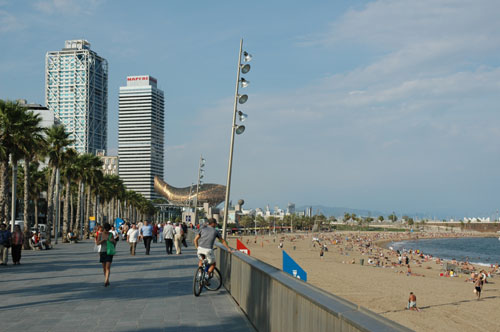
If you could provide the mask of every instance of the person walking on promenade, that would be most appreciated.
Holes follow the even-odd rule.
[[[140,232],[141,237],[143,240],[146,251],[146,255],[150,255],[150,251],[151,243],[153,235],[153,228],[149,221],[145,221],[145,225],[141,227]]]
[[[135,224],[132,224],[132,227],[128,230],[126,235],[127,237],[127,242],[129,243],[130,247],[130,254],[133,256],[135,256],[136,247],[139,233],[138,229],[137,229]]]
[[[163,229],[165,225],[163,224],[165,223],[159,223],[158,226],[158,239],[161,244],[163,241]]]
[[[100,256],[100,261],[102,264],[105,280],[104,286],[106,287],[110,285],[109,281],[111,264],[113,259],[113,255],[108,254],[108,246],[115,246],[116,242],[111,232],[110,233],[111,227],[109,223],[105,223],[102,230],[98,234],[96,237],[95,242],[98,247]]]
[[[181,225],[183,233],[182,236],[182,242],[183,246],[187,248],[188,246],[186,240],[188,229],[188,227],[186,223],[184,221]]]
[[[24,235],[19,225],[15,225],[14,229],[14,233],[12,233],[12,247],[11,249],[12,253],[12,257],[14,265],[19,265],[20,263],[21,256],[22,246],[24,242]]]
[[[10,231],[7,229],[6,224],[2,223],[1,225],[0,223],[0,251],[1,265],[7,265],[8,261],[8,250],[11,245],[12,236]]]
[[[179,255],[181,254],[181,243],[183,234],[182,227],[178,224],[180,223],[176,223],[175,230],[174,242],[176,250],[176,254]]]
[[[153,233],[152,231],[153,236],[152,239],[153,243],[157,243],[158,229],[158,225],[155,223],[153,226]]]
[[[173,242],[175,234],[175,231],[171,221],[169,220],[165,226],[164,225],[163,234],[163,238],[165,239],[166,251],[167,255],[168,255],[172,254]]]

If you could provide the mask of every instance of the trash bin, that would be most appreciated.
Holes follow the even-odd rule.
[[[361,266],[362,265],[363,267],[364,263],[364,259],[363,258],[359,260]]]
[[[296,250],[296,246],[293,246],[293,250]]]

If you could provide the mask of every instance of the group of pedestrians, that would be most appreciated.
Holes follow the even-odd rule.
[[[0,226],[0,253],[1,265],[6,266],[8,263],[8,252],[9,248],[11,249],[12,259],[14,265],[20,265],[22,246],[24,243],[24,235],[19,225],[15,225],[14,232],[11,233],[7,228],[6,224],[2,223]]]
[[[176,254],[181,255],[181,246],[187,247],[186,236],[188,229],[187,223],[177,223],[173,224],[170,220],[166,223],[156,224],[152,225],[148,220],[137,224],[125,223],[118,228],[121,233],[122,239],[129,243],[130,251],[130,255],[135,256],[136,252],[137,243],[142,240],[144,244],[146,256],[150,254],[151,242],[163,242],[165,239],[166,253],[169,255],[173,254],[173,245],[176,249]],[[110,285],[109,279],[111,271],[111,267],[116,245],[120,238],[119,232],[112,226],[108,222],[98,226],[95,235],[95,242],[96,250],[99,254],[99,260],[102,265],[105,280],[104,285],[106,287]]]

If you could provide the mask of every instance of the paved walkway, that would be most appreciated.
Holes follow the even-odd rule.
[[[208,331],[255,331],[228,293],[223,288],[216,292],[204,292],[198,297],[194,297],[192,290],[192,281],[196,264],[195,250],[192,246],[184,250],[182,255],[166,256],[164,243],[152,244],[151,255],[146,257],[143,244],[138,245],[138,252],[134,258],[128,254],[128,244],[120,240],[117,246],[117,254],[112,265],[110,281],[110,287],[103,287],[104,278],[97,254],[93,252],[93,242],[87,241],[77,244],[58,244],[55,249],[47,251],[23,251],[21,265],[13,266],[10,256],[8,267],[0,266],[0,331]]]

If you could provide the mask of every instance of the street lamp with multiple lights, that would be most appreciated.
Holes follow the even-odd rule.
[[[201,154],[200,158],[198,174],[198,178],[196,190],[195,203],[194,205],[195,209],[195,213],[198,206],[198,201],[199,187],[203,184],[202,180],[204,177],[204,173],[205,159],[204,159]]]
[[[248,63],[253,57],[248,52],[244,51],[242,53],[243,45],[243,40],[241,38],[238,58],[237,73],[234,103],[232,124],[231,129],[231,136],[228,167],[226,191],[224,209],[223,229],[222,230],[224,239],[226,239],[229,207],[230,187],[231,183],[232,165],[234,142],[234,137],[235,133],[239,135],[245,131],[245,125],[236,125],[237,118],[241,123],[249,116],[237,109],[238,104],[244,104],[248,99],[248,95],[244,94],[240,96],[239,92],[240,84],[243,89],[249,86],[249,81],[242,77],[240,79],[240,74],[246,74],[250,71],[251,67]]]

